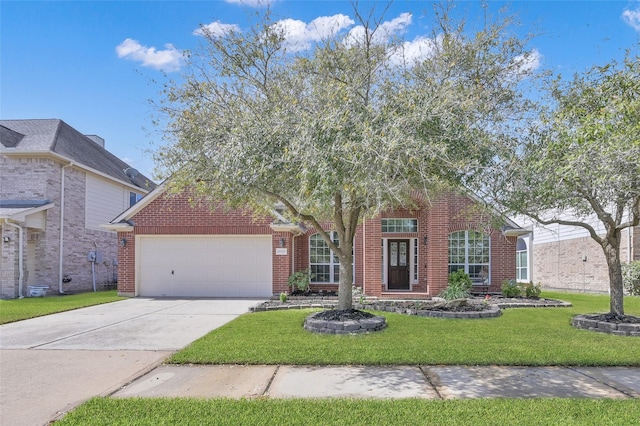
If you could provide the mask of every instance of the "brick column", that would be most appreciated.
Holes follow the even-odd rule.
[[[382,256],[381,240],[382,236],[381,227],[381,221],[379,217],[372,219],[365,219],[363,225],[363,292],[368,296],[375,296],[380,297],[382,293],[382,266],[381,262]]]
[[[447,287],[448,283],[448,240],[450,217],[450,201],[448,197],[443,197],[433,202],[427,215],[427,234],[428,240],[426,248],[427,250],[427,275],[428,291],[430,295],[435,296]]]
[[[117,239],[119,246],[117,257],[118,261],[118,274],[117,289],[118,295],[122,296],[135,297],[135,258],[136,240],[134,232],[117,232]],[[127,239],[126,245],[122,246],[119,242],[123,239]]]
[[[283,292],[289,293],[288,283],[287,282],[289,277],[292,273],[292,256],[294,255],[292,251],[292,234],[285,232],[274,232],[272,235],[272,287],[274,295],[278,295]],[[286,249],[286,254],[278,254],[278,252],[284,252]]]

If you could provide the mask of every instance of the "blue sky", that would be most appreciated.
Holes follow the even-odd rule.
[[[157,148],[160,141],[159,129],[151,124],[156,113],[148,100],[159,99],[160,86],[151,82],[163,78],[163,70],[176,79],[179,75],[181,50],[195,48],[203,40],[196,32],[200,25],[209,25],[212,31],[224,30],[229,25],[245,28],[247,13],[259,9],[259,0],[177,1],[0,1],[0,119],[59,118],[85,134],[96,134],[106,139],[106,148],[147,175],[152,175],[153,163],[147,150]],[[625,49],[638,49],[640,40],[640,1],[515,1],[509,2],[489,1],[490,10],[495,11],[505,5],[519,17],[521,34],[532,32],[539,35],[529,44],[538,54],[534,66],[569,75],[595,65],[623,58]],[[276,18],[282,19],[292,38],[301,47],[314,38],[323,21],[338,22],[346,32],[356,27],[350,1],[305,1],[271,0],[271,7]],[[431,2],[396,0],[384,16],[390,32],[402,33],[406,41],[413,42],[429,35],[433,24],[429,11]],[[456,2],[457,9],[480,13],[477,1]],[[359,0],[364,11],[375,5],[379,11],[384,2]]]

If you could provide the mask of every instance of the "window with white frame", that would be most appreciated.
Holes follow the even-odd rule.
[[[313,274],[312,283],[339,283],[339,259],[331,250],[327,244],[322,238],[320,234],[316,233],[310,237],[310,249],[309,253],[310,271]],[[333,242],[339,247],[339,241],[337,232],[333,231],[329,233]]]
[[[516,248],[516,277],[517,281],[524,282],[529,282],[528,265],[528,254],[527,245],[523,238],[518,238]]]
[[[383,233],[412,233],[417,232],[417,219],[393,218],[386,219],[381,219],[381,229]]]
[[[467,231],[459,231],[449,234],[449,273],[462,269],[469,275],[474,282],[480,282],[485,283],[489,282],[490,260],[490,240],[488,235],[478,231],[469,230]]]

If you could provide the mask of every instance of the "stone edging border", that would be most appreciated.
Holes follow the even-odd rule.
[[[330,334],[357,334],[378,331],[382,330],[387,327],[386,320],[384,317],[378,316],[356,320],[338,321],[324,320],[315,318],[320,312],[307,316],[304,323],[304,329],[315,333]]]
[[[573,306],[570,302],[556,301],[552,303],[543,302],[529,303],[507,302],[499,303],[495,304],[502,309],[513,308],[538,308],[561,307],[571,307]]]
[[[587,317],[590,315],[575,315],[572,319],[572,326],[579,329],[605,333],[622,336],[631,336],[640,337],[640,324],[619,323],[621,324],[595,320]]]
[[[369,309],[386,312],[392,312],[401,314],[440,318],[451,318],[472,319],[498,317],[502,314],[501,309],[496,305],[490,305],[487,310],[463,312],[430,310],[421,310],[402,308],[391,306],[372,304],[367,306]]]

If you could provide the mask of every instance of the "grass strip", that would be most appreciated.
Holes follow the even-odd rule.
[[[220,364],[366,365],[510,365],[537,366],[560,365],[585,366],[640,366],[640,340],[636,337],[624,337],[576,329],[570,325],[572,316],[581,313],[608,312],[608,297],[579,294],[547,294],[544,296],[570,301],[575,305],[570,308],[526,308],[506,309],[501,317],[476,320],[428,318],[388,313],[376,313],[386,316],[388,326],[384,331],[363,335],[319,335],[305,331],[302,327],[304,319],[312,310],[295,310],[262,312],[246,314],[220,328],[213,331],[172,356],[169,363]],[[640,298],[626,298],[627,314],[640,315]]]
[[[65,311],[111,302],[124,299],[125,298],[117,296],[117,291],[114,290],[110,291],[105,291],[84,293],[72,295],[61,295],[41,297],[6,300],[0,300],[0,324],[8,323]]]
[[[507,424],[530,425],[599,425],[635,425],[640,417],[640,405],[637,400],[585,399],[499,399],[431,400],[406,399],[396,400],[344,399],[260,399],[242,400],[220,399],[125,399],[95,398],[85,403],[56,423],[61,426],[86,425],[251,425],[414,425],[471,425],[475,426]]]

